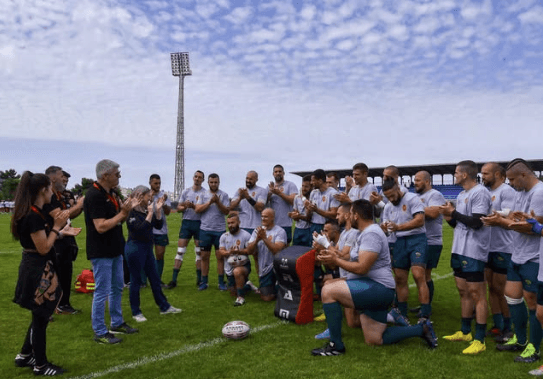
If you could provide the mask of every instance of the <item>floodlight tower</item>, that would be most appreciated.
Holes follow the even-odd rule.
[[[179,77],[179,88],[178,109],[177,128],[176,151],[175,179],[174,188],[174,199],[176,202],[184,188],[184,105],[184,101],[183,97],[184,89],[184,77],[192,74],[189,64],[189,52],[180,52],[178,53],[171,53],[171,60],[172,74]]]

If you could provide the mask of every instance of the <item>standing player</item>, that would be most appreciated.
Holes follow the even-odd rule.
[[[517,232],[513,236],[513,250],[510,267],[508,269],[505,293],[515,331],[515,336],[502,345],[497,345],[497,349],[501,351],[522,351],[521,355],[515,358],[515,361],[531,363],[541,358],[539,350],[542,332],[541,326],[536,317],[537,297],[537,279],[540,255],[539,251],[540,243],[540,237],[533,234],[530,227],[513,229]],[[536,177],[528,163],[521,159],[515,159],[508,164],[506,175],[511,185],[517,192],[513,208],[507,219],[496,213],[484,219],[486,225],[508,228],[518,219],[534,217],[538,222],[543,222],[543,183]],[[527,336],[528,317],[524,300],[528,306],[530,329],[529,342]]]
[[[292,240],[292,220],[289,216],[289,212],[293,211],[293,202],[295,197],[298,193],[298,187],[292,182],[284,180],[284,170],[283,166],[278,164],[274,166],[273,171],[275,182],[269,182],[268,201],[271,207],[275,212],[275,224],[283,228],[287,235],[287,244],[290,244]]]
[[[384,169],[383,174],[383,183],[388,180],[392,180],[396,182],[400,189],[403,194],[409,192],[407,188],[399,183],[400,170],[395,166],[391,165]],[[373,191],[369,198],[370,202],[379,209],[382,210],[388,201],[388,200],[384,194],[382,188],[379,193]]]
[[[198,289],[205,290],[208,288],[208,282],[210,255],[212,246],[214,246],[217,260],[218,286],[220,291],[226,291],[227,287],[224,281],[224,259],[216,252],[219,248],[221,235],[225,232],[225,221],[224,216],[228,214],[229,210],[229,199],[228,194],[219,189],[220,179],[217,174],[213,173],[208,176],[208,182],[209,190],[204,193],[199,199],[195,207],[195,212],[201,214],[201,222],[200,237],[202,266],[202,281]]]
[[[455,227],[451,259],[451,266],[454,271],[456,285],[460,295],[462,319],[461,330],[444,338],[450,341],[462,341],[471,342],[470,346],[463,350],[463,354],[477,354],[486,350],[485,339],[488,310],[484,272],[484,268],[487,261],[490,244],[490,229],[483,226],[481,218],[489,213],[491,204],[490,194],[486,188],[477,182],[478,167],[473,161],[466,160],[457,164],[455,171],[455,182],[464,189],[457,197],[456,208],[450,203],[441,206],[440,210],[451,227]],[[476,329],[474,341],[471,333],[471,325],[475,308]]]
[[[407,317],[407,302],[409,294],[408,282],[409,270],[411,271],[418,290],[418,296],[421,306],[421,318],[430,318],[431,308],[428,288],[425,274],[427,241],[424,217],[424,205],[414,193],[403,193],[396,182],[392,180],[388,180],[383,183],[382,189],[384,194],[390,201],[384,208],[390,208],[390,218],[383,219],[382,229],[395,233],[396,238],[392,263],[395,275],[397,302],[398,308],[402,316]]]
[[[275,215],[273,209],[267,207],[262,213],[262,226],[255,229],[252,234],[248,244],[247,249],[249,254],[258,255],[259,275],[260,294],[263,301],[273,301],[276,297],[276,279],[273,267],[273,259],[274,255],[280,252],[286,245],[286,233],[284,229],[274,224]]]
[[[326,174],[326,185],[336,190],[337,191],[339,191],[339,187],[340,179],[337,173],[335,172],[330,172]]]
[[[313,188],[309,200],[306,200],[305,205],[306,209],[312,213],[311,226],[310,225],[311,233],[315,232],[320,233],[327,218],[332,220],[336,218],[337,210],[339,203],[333,196],[337,194],[337,190],[327,186],[326,181],[326,173],[321,169],[316,169],[311,176],[311,184]]]
[[[511,328],[511,321],[509,309],[504,293],[507,277],[507,270],[510,264],[513,250],[513,231],[498,227],[491,227],[490,251],[488,261],[485,270],[485,276],[488,284],[490,308],[495,326],[489,331],[501,340],[509,333],[512,337]],[[505,169],[497,163],[490,162],[483,165],[481,172],[483,184],[489,189],[491,197],[491,210],[494,212],[507,212],[514,208],[515,191],[512,187],[505,183],[506,173]]]
[[[426,259],[427,257],[426,270],[425,275],[429,292],[429,299],[431,305],[434,293],[434,284],[431,275],[432,269],[437,268],[443,246],[442,228],[443,218],[439,211],[439,207],[446,203],[445,199],[442,193],[432,188],[431,179],[431,175],[426,171],[418,171],[414,178],[414,184],[415,190],[424,206],[425,226],[426,230],[427,244]]]
[[[293,239],[293,245],[306,246],[311,247],[312,239],[310,228],[311,212],[308,212],[305,207],[305,201],[310,198],[311,188],[311,175],[307,175],[302,178],[301,194],[296,195],[293,202],[293,210],[287,215],[295,221],[295,227]]]
[[[339,259],[335,253],[325,250],[319,252],[319,259],[325,263],[339,266],[347,271],[347,280],[329,281],[325,286],[322,293],[323,305],[330,334],[330,341],[322,348],[312,350],[312,356],[332,356],[345,354],[345,347],[341,337],[342,317],[341,306],[358,310],[361,314],[360,318],[366,344],[371,345],[381,345],[392,344],[411,337],[422,337],[432,349],[437,347],[437,341],[432,325],[429,320],[422,319],[418,325],[403,327],[387,327],[386,321],[388,308],[393,301],[395,284],[390,267],[390,255],[386,238],[380,227],[374,224],[373,217],[373,207],[367,200],[357,200],[352,204],[351,213],[352,225],[361,231],[357,241],[357,247],[352,249],[349,261]]]
[[[231,212],[227,217],[228,232],[224,233],[220,239],[220,247],[218,253],[223,257],[225,270],[228,280],[229,287],[235,289],[237,296],[234,306],[240,306],[245,304],[245,294],[247,290],[251,288],[248,278],[251,271],[251,265],[247,255],[247,244],[251,237],[249,233],[240,228],[239,215],[235,212]],[[238,261],[246,263],[244,263],[233,266],[228,262],[228,258],[232,256],[237,256],[243,258]]]
[[[349,204],[356,200],[361,199],[369,200],[372,193],[377,192],[377,188],[372,184],[368,182],[368,174],[369,170],[366,164],[362,163],[358,163],[353,166],[353,174],[352,178],[346,179],[348,186],[348,191],[343,193],[338,194],[334,197],[342,203]]]
[[[181,268],[188,244],[191,238],[194,238],[196,263],[197,283],[198,287],[201,283],[202,271],[201,264],[201,260],[199,242],[201,215],[194,210],[196,204],[206,191],[202,186],[205,176],[202,171],[197,170],[193,177],[193,186],[186,189],[182,192],[178,202],[177,211],[183,213],[183,217],[179,235],[177,254],[175,258],[172,279],[167,286],[168,290],[176,287],[177,282],[177,278]]]
[[[239,188],[232,200],[230,206],[230,210],[239,210],[240,227],[251,234],[256,227],[260,225],[261,213],[265,207],[268,195],[268,191],[264,188],[256,185],[258,178],[258,173],[254,171],[249,171],[246,176],[246,188]]]
[[[149,183],[151,189],[152,201],[156,204],[159,199],[163,198],[163,205],[161,210],[163,223],[160,229],[153,228],[153,232],[156,266],[159,279],[161,279],[164,267],[164,258],[166,246],[169,244],[166,216],[170,214],[171,210],[171,203],[164,191],[161,191],[161,177],[157,174],[153,174],[150,176]]]

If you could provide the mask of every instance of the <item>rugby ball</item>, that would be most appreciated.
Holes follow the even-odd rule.
[[[225,338],[238,340],[247,337],[250,331],[250,326],[246,322],[242,321],[232,321],[225,324],[222,329],[222,333]]]
[[[230,255],[227,260],[228,264],[233,267],[236,267],[245,265],[248,261],[248,259],[249,259],[247,255],[241,255],[235,254],[237,255]]]

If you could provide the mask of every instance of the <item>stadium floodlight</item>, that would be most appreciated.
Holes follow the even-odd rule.
[[[179,76],[179,87],[178,110],[177,127],[176,150],[175,180],[174,185],[174,199],[176,202],[184,188],[184,123],[184,77],[192,74],[189,63],[189,52],[180,52],[178,53],[171,53],[172,76]]]

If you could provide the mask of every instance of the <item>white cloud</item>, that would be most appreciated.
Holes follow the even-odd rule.
[[[524,24],[528,24],[532,23],[543,24],[543,7],[540,6],[536,6],[523,13],[518,16],[519,20]]]
[[[233,10],[230,14],[224,17],[224,19],[234,24],[239,25],[245,22],[253,13],[253,8],[251,7],[238,7]]]

